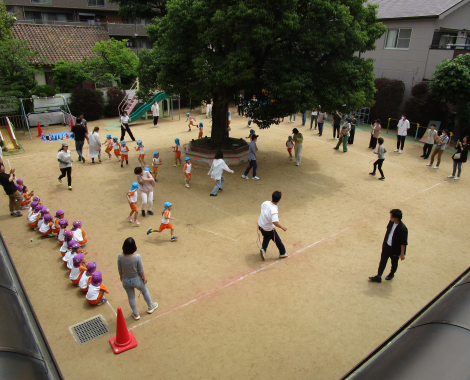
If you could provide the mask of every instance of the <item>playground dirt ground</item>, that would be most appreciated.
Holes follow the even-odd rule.
[[[375,155],[368,148],[370,132],[358,131],[349,152],[335,151],[331,127],[327,125],[321,138],[316,131],[287,121],[259,132],[257,161],[259,181],[241,179],[245,166],[233,167],[235,174],[225,173],[224,190],[216,197],[208,197],[214,184],[203,166],[194,170],[190,189],[185,188],[182,167],[174,167],[172,147],[177,136],[183,144],[197,137],[197,131],[188,132],[186,122],[163,118],[155,129],[149,119],[130,124],[136,138],[144,142],[147,163],[157,149],[163,162],[155,189],[154,216],[140,217],[140,228],[126,221],[130,210],[125,196],[136,176],[132,172],[138,161],[132,142],[129,165],[123,168],[113,159],[96,165],[79,163],[73,145],[73,192],[56,180],[59,172],[56,156],[61,142],[46,143],[18,132],[25,153],[4,158],[50,210],[63,209],[69,221],[81,220],[87,235],[87,261],[96,261],[109,291],[107,304],[94,308],[87,303],[81,290],[70,282],[55,239],[43,239],[28,227],[26,217],[12,219],[7,211],[7,196],[3,197],[4,211],[0,219],[0,228],[31,301],[65,379],[76,380],[91,376],[96,379],[338,379],[381,343],[470,265],[468,239],[470,164],[464,164],[461,180],[447,179],[452,167],[451,152],[445,152],[439,169],[428,168],[420,157],[422,145],[408,141],[402,154],[395,153],[395,134],[383,134],[388,152],[383,168],[387,179],[382,182],[369,175]],[[137,299],[141,320],[133,320],[125,292],[119,281],[117,258],[125,238],[134,237],[143,260],[151,296],[160,306],[151,316],[142,297]],[[384,235],[391,208],[402,208],[409,235],[407,254],[394,279],[377,284],[368,282],[368,277],[376,274]],[[291,256],[280,261],[274,243],[269,245],[266,262],[260,260],[256,227],[261,205],[276,189],[283,192],[279,205],[280,221],[288,229],[279,233]],[[69,327],[101,314],[109,325],[110,333],[80,345],[73,339]],[[138,347],[114,356],[108,341],[116,333],[116,309],[121,306],[128,327],[136,335]],[[145,235],[148,227],[158,227],[165,201],[172,201],[176,242],[170,242],[169,233]],[[284,145],[294,126],[304,134],[302,163],[298,167],[289,159]],[[237,117],[233,108],[231,137],[248,137],[246,119]],[[89,122],[89,129],[100,125],[100,137],[103,142],[111,120]],[[208,136],[212,124],[196,110],[197,122],[203,121]],[[66,131],[63,126],[44,127],[45,134]]]

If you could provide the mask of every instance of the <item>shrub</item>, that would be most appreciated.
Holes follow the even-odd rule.
[[[374,98],[375,104],[370,110],[370,116],[369,120],[372,121],[376,119],[382,119],[382,126],[390,118],[397,119],[399,116],[399,107],[403,99],[405,88],[404,81],[386,78],[375,78],[375,86],[377,90]]]
[[[104,107],[104,102],[103,93],[98,90],[94,90],[86,88],[75,88],[72,93],[70,106],[72,114],[77,117],[81,113],[83,113],[86,120],[91,121],[99,119],[103,117]]]
[[[56,93],[55,89],[51,86],[47,85],[37,85],[32,89],[31,94],[39,97],[47,97],[54,96]]]
[[[108,100],[108,104],[106,107],[105,113],[106,117],[117,117],[119,116],[119,112],[118,107],[125,95],[124,91],[121,90],[117,88],[110,88],[107,92]]]
[[[441,130],[447,127],[449,115],[450,113],[448,105],[438,99],[432,94],[429,84],[425,82],[421,82],[412,87],[411,96],[405,103],[403,112],[407,114],[407,119],[414,123],[418,123],[423,127],[427,127],[430,120],[441,121]],[[424,134],[424,128],[422,131]]]

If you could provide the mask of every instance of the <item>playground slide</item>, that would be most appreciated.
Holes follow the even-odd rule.
[[[4,126],[0,127],[0,136],[5,145],[7,150],[10,151],[19,149],[19,145],[17,142],[15,134],[13,129],[8,118],[6,118],[7,126]]]
[[[160,91],[153,96],[150,102],[144,104],[135,111],[130,115],[131,120],[130,122],[136,121],[137,120],[141,118],[146,112],[150,111],[151,107],[155,101],[159,102],[165,99],[169,99],[169,97],[164,91]]]

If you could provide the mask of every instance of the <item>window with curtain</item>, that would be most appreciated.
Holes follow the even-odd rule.
[[[385,49],[409,49],[412,31],[411,27],[404,29],[388,29],[387,34],[385,40]]]

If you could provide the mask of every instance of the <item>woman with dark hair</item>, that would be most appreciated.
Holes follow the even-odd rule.
[[[371,129],[372,127],[371,134],[371,135],[369,147],[371,149],[375,149],[377,144],[377,143],[380,133],[381,128],[380,119],[376,119],[378,120],[375,120],[374,124],[371,124]]]
[[[459,180],[461,172],[462,164],[467,161],[467,157],[470,145],[469,144],[469,136],[465,136],[462,141],[458,141],[456,146],[457,152],[453,156],[453,170],[452,174],[447,177],[450,178],[454,178],[454,180]],[[455,176],[457,168],[458,170],[457,176]]]
[[[447,129],[444,129],[442,135],[436,139],[436,145],[431,155],[431,160],[429,164],[426,165],[428,166],[432,166],[433,164],[434,158],[437,154],[438,156],[436,165],[433,169],[438,169],[440,164],[442,154],[446,147],[446,145],[449,141],[449,137],[448,135],[449,133]]]
[[[90,157],[92,160],[92,164],[96,163],[95,162],[94,160],[97,156],[99,161],[101,164],[101,145],[100,138],[98,132],[99,132],[99,128],[97,125],[89,136],[89,149]]]
[[[135,320],[139,320],[140,316],[137,308],[134,289],[140,290],[148,306],[147,313],[152,314],[158,307],[158,303],[152,303],[149,291],[146,287],[147,279],[145,275],[141,257],[140,254],[136,253],[137,249],[135,241],[131,236],[124,241],[122,248],[123,252],[118,255],[118,268],[120,279],[127,294],[129,303],[132,310],[132,316]]]
[[[224,170],[233,173],[235,172],[229,168],[223,159],[223,154],[222,150],[218,150],[215,156],[210,169],[208,173],[216,182],[215,186],[209,196],[217,196],[218,191],[223,191],[222,186],[225,180],[225,179],[222,175]]]
[[[123,141],[126,133],[127,132],[132,140],[133,141],[135,141],[135,139],[129,127],[129,121],[131,121],[130,115],[129,117],[126,110],[125,112],[124,110],[123,114],[120,119],[121,123],[121,137],[120,141]]]
[[[59,161],[59,168],[62,174],[58,178],[59,182],[62,183],[62,178],[67,177],[69,190],[72,190],[72,185],[71,187],[72,179],[71,175],[72,171],[72,164],[73,160],[71,158],[71,153],[68,149],[68,144],[64,142],[57,156],[57,160]]]

